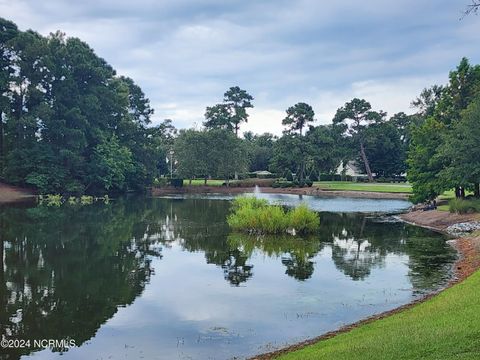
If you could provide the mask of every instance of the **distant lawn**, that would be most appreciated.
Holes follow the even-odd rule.
[[[322,181],[320,182],[314,182],[314,186],[318,187],[322,189],[335,190],[366,191],[376,192],[399,193],[412,193],[411,185],[406,183],[359,183],[353,182],[331,181]]]
[[[433,298],[410,309],[386,318],[359,327],[347,333],[342,334],[280,357],[281,360],[328,359],[353,359],[357,360],[388,359],[480,359],[480,270],[469,278]]]
[[[222,185],[225,181],[226,180],[210,179],[212,180],[207,180],[207,186],[222,186]],[[193,180],[192,181],[192,186],[201,186],[205,185],[204,180],[205,179],[195,179]],[[186,179],[184,181],[184,186],[188,186],[189,185],[189,181],[190,180]]]
[[[449,205],[447,204],[443,204],[445,205],[441,205],[437,206],[437,210],[442,211],[450,212],[449,211]]]

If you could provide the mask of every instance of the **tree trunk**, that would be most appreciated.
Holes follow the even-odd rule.
[[[302,186],[304,183],[305,164],[305,162],[303,158],[300,165],[300,170],[299,181]]]
[[[479,184],[478,182],[474,184],[474,195],[476,198],[480,198],[480,182]]]
[[[207,176],[205,176],[204,181],[204,185],[207,185]]]
[[[369,182],[373,182],[373,177],[369,164],[365,151],[365,149],[362,141],[360,144],[360,153],[365,166],[365,167],[369,181]]]
[[[192,183],[192,178],[190,178],[189,181],[189,185],[193,184]]]
[[[457,185],[455,188],[455,196],[456,198],[460,198],[461,197],[460,193],[460,189]]]

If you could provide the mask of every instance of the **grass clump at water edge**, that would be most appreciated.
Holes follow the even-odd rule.
[[[282,233],[301,234],[312,233],[318,230],[320,226],[318,214],[311,210],[304,204],[301,205],[291,210],[285,210],[282,206],[274,205],[269,205],[266,200],[253,197],[239,197],[233,200],[233,210],[227,219],[229,226],[235,230],[244,231],[253,234],[278,234]]]
[[[451,213],[460,213],[458,214],[475,213],[480,212],[480,200],[478,199],[459,199],[455,198],[449,201],[449,209]]]

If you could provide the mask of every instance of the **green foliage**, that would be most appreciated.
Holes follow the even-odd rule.
[[[94,148],[93,153],[93,162],[91,172],[93,175],[91,178],[91,183],[93,187],[107,190],[124,190],[126,187],[126,180],[128,176],[134,169],[131,151],[127,147],[121,146],[116,136],[113,136],[109,139],[105,140]]]
[[[294,182],[292,181],[294,180],[292,172],[289,170],[287,170],[285,174],[285,179],[290,182]]]
[[[284,233],[288,231],[295,233],[302,234],[316,232],[319,228],[319,219],[318,214],[309,209],[303,204],[293,210],[285,211],[282,206],[271,205],[265,200],[252,197],[238,197],[233,202],[233,213],[227,218],[228,223],[233,229],[245,231],[258,234],[275,234]]]
[[[50,207],[58,207],[62,205],[62,196],[59,194],[46,194],[48,195],[43,195],[39,196],[39,203],[40,205],[44,205]]]
[[[272,185],[273,188],[286,188],[295,187],[295,183],[293,181],[283,180],[276,180]]]
[[[395,125],[394,121],[391,120],[386,122],[374,123],[365,129],[365,152],[368,158],[371,169],[371,171],[375,173],[377,177],[390,177],[404,173],[406,170],[406,158],[407,144],[402,141],[398,128]],[[359,156],[357,161],[361,163],[361,157]],[[404,121],[409,121],[405,119]]]
[[[408,158],[408,177],[413,186],[414,196],[414,201],[421,201],[432,198],[446,190],[455,188],[457,197],[463,196],[467,190],[474,190],[476,197],[480,196],[480,176],[478,156],[480,149],[479,137],[480,83],[480,65],[471,66],[466,58],[463,58],[455,70],[450,72],[448,85],[444,87],[433,87],[424,91],[415,103],[420,108],[420,115],[430,116],[424,123],[413,129]]]
[[[247,147],[249,159],[249,171],[253,172],[258,171],[267,170],[273,155],[273,150],[274,144],[277,139],[275,136],[269,133],[265,133],[261,135],[255,135],[251,132],[244,133],[244,137]]]
[[[247,145],[244,140],[238,138],[230,131],[216,128],[205,131],[189,130],[181,131],[174,144],[175,151],[176,165],[178,175],[191,179],[195,177],[201,177],[206,178],[210,177],[219,178],[224,178],[228,184],[235,173],[246,173],[248,165],[248,152]]]
[[[318,231],[320,225],[319,220],[318,214],[308,208],[306,204],[302,204],[288,212],[288,220],[289,228],[293,228],[297,232],[302,234],[305,233],[310,233]]]
[[[174,178],[170,179],[170,185],[171,185],[178,188],[179,187],[183,187],[183,182],[185,181],[181,178]]]
[[[252,96],[237,86],[229,88],[224,94],[224,102],[213,106],[206,109],[204,126],[209,129],[221,129],[230,131],[234,130],[236,136],[238,136],[239,127],[242,122],[247,122],[248,118],[247,108],[253,108],[251,101],[254,100]]]
[[[168,185],[168,178],[164,177],[154,178],[153,186],[160,187],[164,187]]]
[[[83,205],[89,205],[93,204],[94,199],[93,196],[84,195],[80,197],[80,204]]]
[[[412,200],[415,202],[420,202],[434,198],[448,188],[438,179],[437,175],[443,167],[441,160],[435,157],[439,148],[443,142],[443,137],[446,131],[445,126],[432,118],[428,118],[424,124],[414,129],[412,135],[412,141],[409,152],[407,162],[409,167],[407,177],[412,186],[413,191]]]
[[[171,139],[172,127],[167,121],[157,126],[148,127],[153,110],[143,92],[131,79],[117,75],[114,69],[102,59],[98,57],[88,45],[76,38],[67,38],[59,32],[44,37],[32,31],[19,32],[14,24],[0,19],[2,26],[0,49],[1,58],[0,87],[0,175],[8,182],[19,185],[32,185],[41,193],[81,194],[85,192],[96,193],[145,188],[165,167],[165,148]]]
[[[464,214],[471,213],[476,213],[480,212],[480,200],[476,199],[466,199],[456,198],[449,201],[449,211],[452,213]]]
[[[313,109],[309,104],[303,103],[298,103],[293,106],[289,107],[286,111],[287,117],[282,120],[282,125],[286,125],[288,129],[287,132],[292,132],[299,131],[299,134],[302,135],[303,129],[310,122],[314,122],[314,113]]]
[[[372,110],[370,103],[363,99],[354,98],[354,99],[347,103],[342,107],[338,109],[334,117],[333,122],[336,125],[343,125],[345,130],[345,134],[359,150],[358,154],[362,161],[368,176],[369,181],[373,181],[370,165],[365,149],[365,142],[368,136],[365,131],[371,123],[382,123],[387,113],[380,111],[377,112]]]

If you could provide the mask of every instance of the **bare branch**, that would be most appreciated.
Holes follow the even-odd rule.
[[[461,19],[471,14],[473,14],[477,15],[480,9],[480,0],[471,0],[471,4],[467,5],[466,10],[465,10]]]

